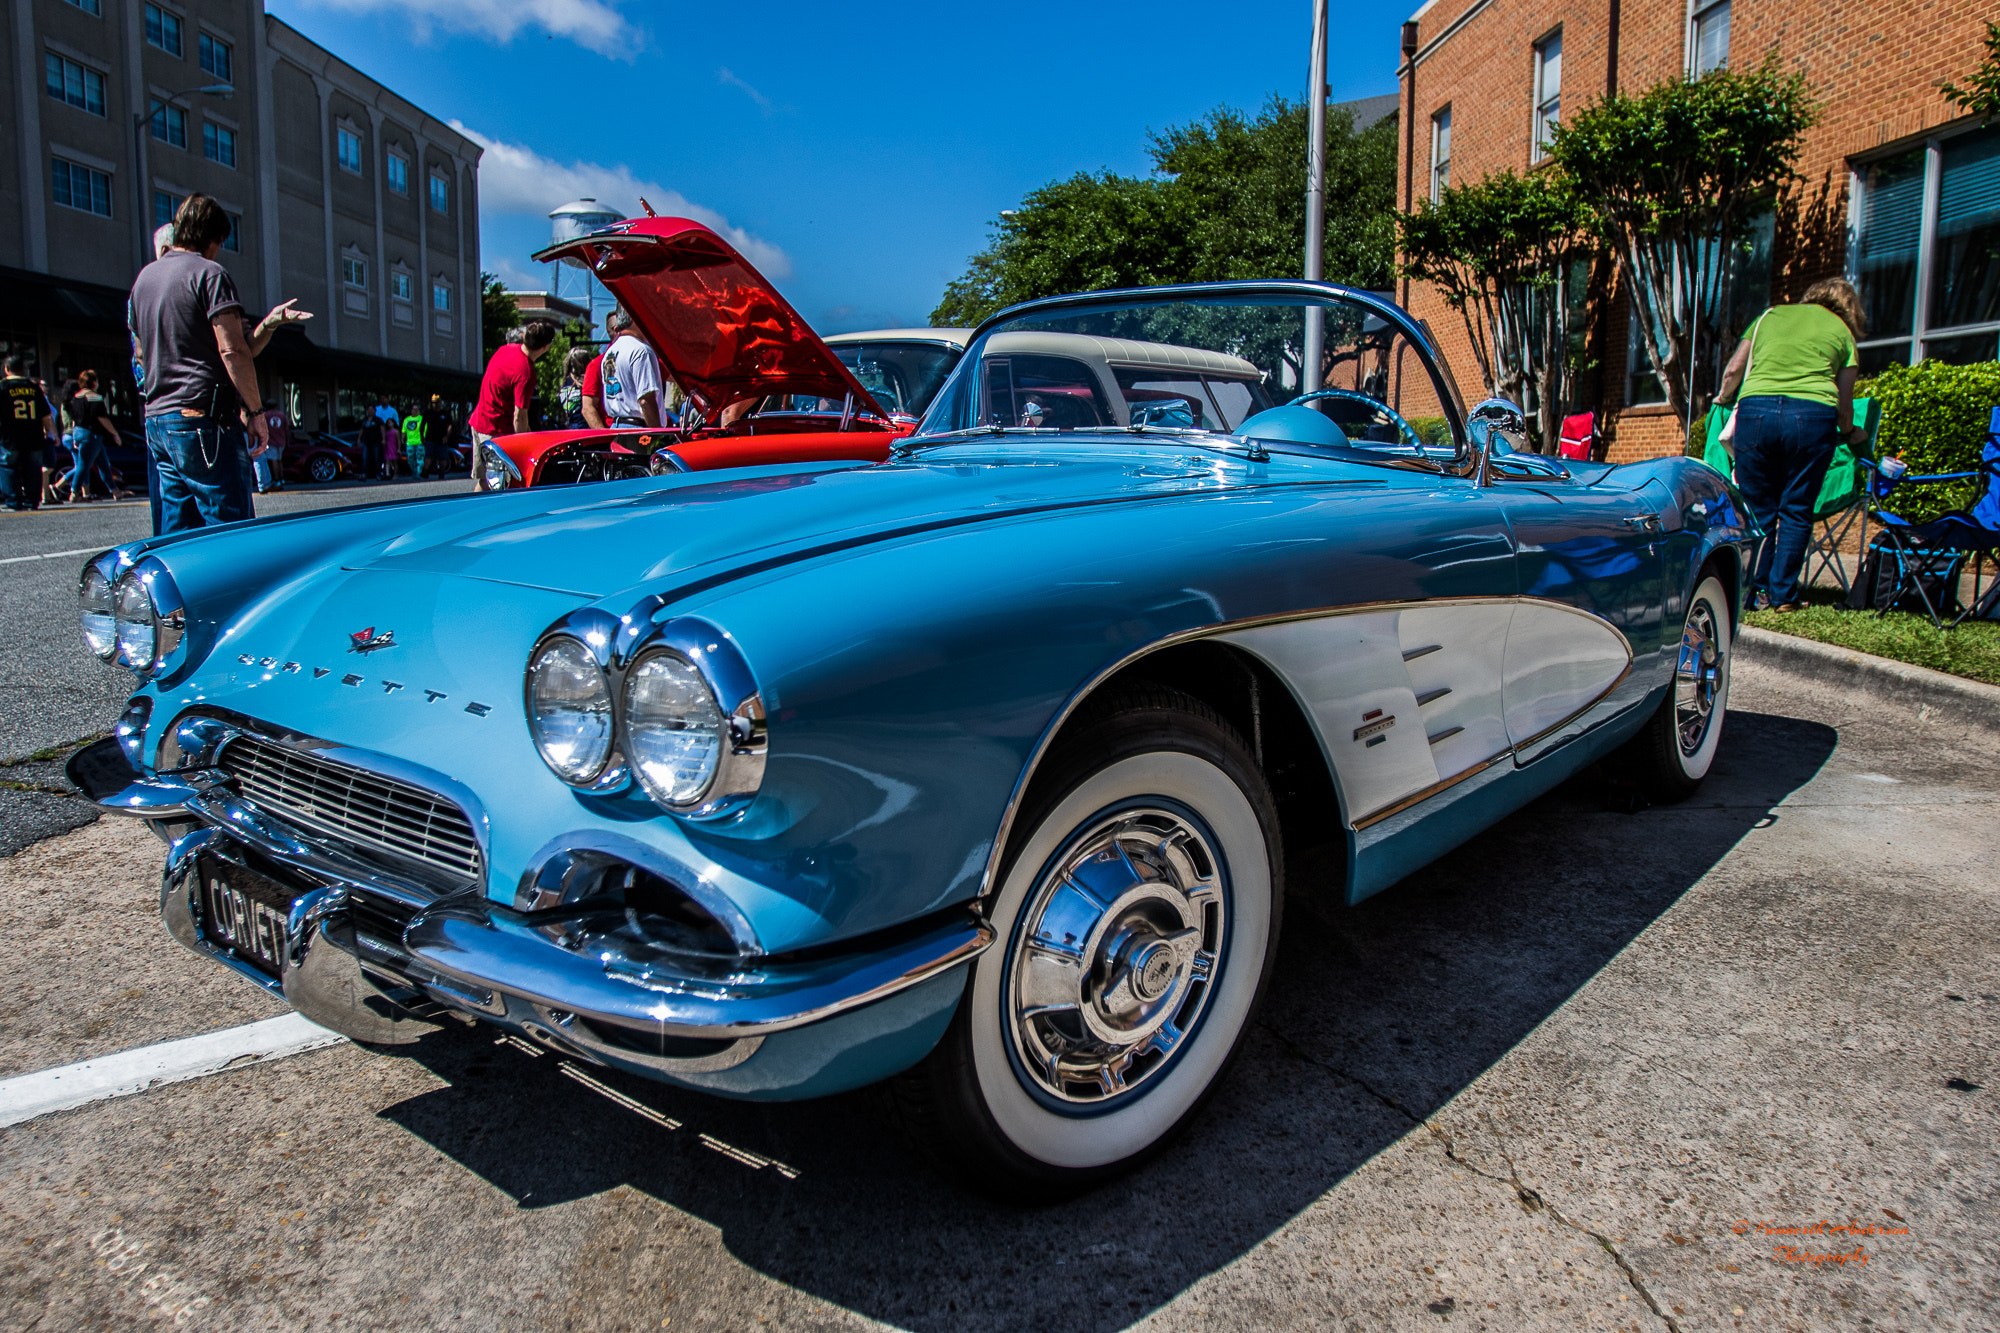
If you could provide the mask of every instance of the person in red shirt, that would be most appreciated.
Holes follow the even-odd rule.
[[[602,367],[603,355],[599,353],[590,360],[584,372],[581,382],[581,410],[587,426],[594,429],[604,429],[607,424],[603,396]]]
[[[475,491],[487,491],[485,457],[494,437],[531,430],[529,406],[534,392],[535,377],[532,363],[548,351],[555,337],[555,325],[538,319],[525,325],[520,343],[509,342],[502,345],[489,360],[483,376],[479,400],[468,421],[472,440],[472,477]]]

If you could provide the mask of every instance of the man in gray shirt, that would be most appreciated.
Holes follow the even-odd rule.
[[[158,483],[156,535],[252,518],[250,461],[266,449],[266,422],[241,303],[229,273],[214,259],[229,231],[228,217],[214,199],[195,193],[184,202],[174,218],[174,247],[140,271],[131,292],[127,314],[136,346],[148,452]]]

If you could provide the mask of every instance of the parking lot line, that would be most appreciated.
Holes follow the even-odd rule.
[[[0,558],[0,565],[64,558],[96,553],[104,549],[102,546],[96,547],[4,558]]]
[[[208,1034],[171,1041],[0,1081],[0,1127],[15,1125],[35,1117],[141,1091],[160,1085],[202,1077],[229,1068],[267,1061],[347,1041],[344,1037],[295,1013]]]

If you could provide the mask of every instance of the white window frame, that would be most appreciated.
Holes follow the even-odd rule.
[[[1545,137],[1544,130],[1560,121],[1563,29],[1559,25],[1533,44],[1532,121],[1530,163],[1538,163],[1548,159],[1548,147],[1553,135]],[[1552,90],[1547,86],[1550,44],[1555,46],[1555,85]]]
[[[1431,159],[1429,196],[1433,203],[1438,200],[1443,190],[1449,186],[1450,141],[1452,128],[1452,107],[1447,105],[1432,114],[1431,120]]]
[[[213,118],[205,118],[203,126],[203,154],[205,159],[233,170],[238,166],[240,134],[234,127],[224,124]],[[219,154],[226,135],[230,159],[226,162]],[[214,152],[210,151],[211,131],[216,148]]]
[[[111,219],[116,218],[116,189],[112,165],[99,159],[87,159],[85,155],[52,143],[48,155],[51,164],[50,199],[55,205],[95,217]],[[65,165],[71,173],[84,172],[87,183],[94,185],[91,177],[102,176],[106,182],[105,199],[107,210],[101,213],[93,207],[80,207],[74,203],[74,190],[72,185],[72,203],[63,203],[54,196],[54,165],[58,161]]]
[[[358,124],[346,118],[339,118],[335,124],[335,155],[338,168],[356,176],[364,176],[365,152],[367,141]],[[342,136],[352,136],[356,145],[353,162],[350,164],[342,150]]]
[[[1708,71],[1698,68],[1699,54],[1699,34],[1702,23],[1720,11],[1731,11],[1732,0],[1689,0],[1686,33],[1685,69],[1688,77],[1697,78]],[[1714,68],[1726,68],[1729,63],[1729,41],[1725,37],[1722,58]]]
[[[147,3],[142,8],[140,19],[142,37],[147,45],[177,59],[185,59],[186,38],[188,23],[186,16],[169,6],[156,3]],[[151,34],[145,30],[146,9],[156,12],[161,16],[162,41],[152,42]],[[169,48],[165,43],[167,22],[170,18],[178,27],[176,48]]]
[[[434,278],[431,285],[432,289],[431,303],[433,311],[449,315],[452,309],[452,283],[442,278]]]
[[[372,278],[369,255],[357,246],[351,245],[342,246],[340,257],[343,313],[365,319],[369,312],[370,282]]]
[[[198,67],[216,81],[234,86],[234,40],[205,28],[197,33],[196,56]],[[205,38],[212,48],[220,47],[229,66],[228,73],[219,73],[201,63],[201,44]]]
[[[109,95],[112,81],[105,71],[94,64],[54,49],[51,43],[44,53],[43,81],[45,94],[62,105],[102,119],[108,118]],[[59,97],[47,93],[47,63],[51,60],[57,61],[63,73],[64,94]],[[68,76],[71,66],[77,70],[84,100],[81,104],[69,101],[67,96]],[[93,111],[89,105],[89,77],[93,75],[97,77],[98,108]]]

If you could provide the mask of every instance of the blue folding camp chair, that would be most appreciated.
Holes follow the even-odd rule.
[[[1870,484],[1875,496],[1875,516],[1883,531],[1876,541],[1884,560],[1893,560],[1893,585],[1888,593],[1877,597],[1879,615],[1914,591],[1938,629],[1949,628],[1972,616],[1989,617],[2000,601],[2000,529],[2000,406],[1993,407],[1979,465],[1973,472],[1888,477],[1877,464],[1876,479]],[[1968,509],[1954,512],[1917,524],[1880,508],[1881,501],[1900,485],[1984,478],[1983,495]],[[1967,554],[1973,558],[1973,595],[1947,623]],[[1996,559],[1996,581],[1982,594],[1981,577],[1986,558]]]

